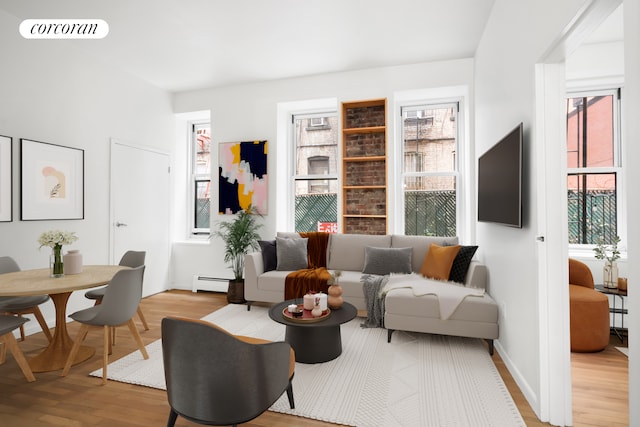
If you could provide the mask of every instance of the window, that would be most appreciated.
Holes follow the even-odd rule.
[[[329,175],[329,156],[315,156],[308,159],[308,167],[309,175]],[[313,194],[322,193],[329,193],[329,180],[309,180],[309,193]]]
[[[422,235],[457,236],[458,197],[457,192],[459,175],[457,158],[458,146],[457,114],[458,103],[440,105],[421,105],[401,108],[402,118],[403,163],[402,176],[404,199],[404,231],[406,235]]]
[[[619,187],[621,170],[620,157],[619,118],[619,90],[603,91],[571,94],[566,103],[567,137],[567,162],[568,218],[569,244],[595,244],[601,239],[610,245],[618,234],[619,212]]]
[[[338,189],[337,158],[338,150],[337,115],[334,111],[330,113],[294,115],[292,120],[293,130],[293,140],[295,147],[294,161],[295,213],[295,232],[337,230],[337,193]]]
[[[191,214],[192,222],[192,234],[208,234],[210,231],[210,197],[211,173],[211,163],[210,146],[211,140],[210,127],[210,123],[193,123],[191,127],[192,131],[191,140],[191,160],[190,164],[191,168],[192,184],[192,204],[193,210]]]

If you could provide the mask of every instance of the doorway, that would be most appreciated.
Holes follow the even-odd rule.
[[[168,271],[170,255],[169,204],[170,175],[169,154],[112,139],[111,144],[111,211],[110,215],[111,235],[111,263],[118,263],[122,255],[128,250],[146,251],[146,265],[143,289],[143,297],[167,290]]]

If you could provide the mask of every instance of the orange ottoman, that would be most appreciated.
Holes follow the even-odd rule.
[[[609,343],[610,327],[609,301],[607,296],[595,290],[582,286],[569,284],[570,298],[570,327],[571,351],[576,352],[596,352],[605,349]]]

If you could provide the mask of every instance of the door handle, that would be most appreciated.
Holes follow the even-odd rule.
[[[117,227],[124,227],[128,226],[128,224],[119,222],[116,222],[115,225]]]

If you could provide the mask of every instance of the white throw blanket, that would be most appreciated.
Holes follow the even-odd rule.
[[[415,296],[436,295],[438,299],[440,307],[440,318],[445,321],[454,313],[456,309],[465,298],[469,296],[473,296],[480,297],[484,295],[484,289],[470,288],[454,282],[440,281],[426,278],[421,275],[414,273],[409,274],[391,274],[386,284],[380,292],[380,297],[384,298],[388,292],[395,289],[404,288],[411,288]]]

